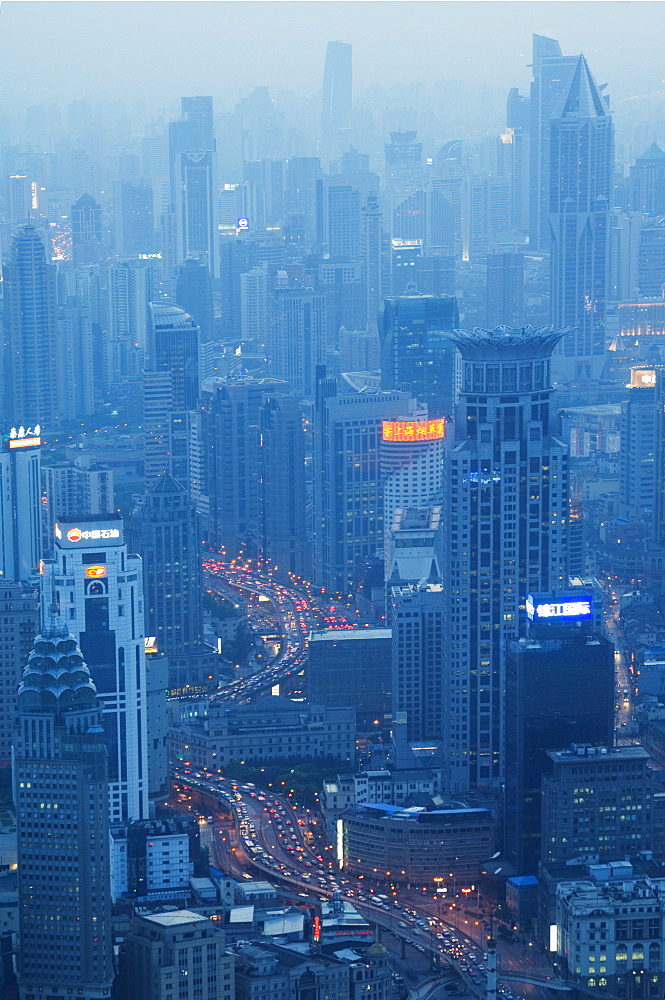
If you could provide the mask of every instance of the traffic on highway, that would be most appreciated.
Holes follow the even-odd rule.
[[[295,808],[288,798],[211,773],[178,768],[173,774],[174,793],[188,801],[192,792],[201,796],[198,808],[212,809],[231,814],[233,825],[223,825],[218,816],[212,815],[207,826],[211,859],[218,868],[239,879],[251,879],[258,874],[277,884],[288,886],[302,896],[331,898],[336,894],[350,902],[367,920],[429,955],[435,964],[448,966],[456,975],[456,983],[444,988],[451,996],[464,991],[479,997],[485,997],[487,986],[487,970],[484,958],[485,931],[480,921],[476,939],[450,924],[449,920],[418,905],[417,894],[410,894],[408,901],[377,892],[338,869],[334,852],[329,844],[320,854],[310,843],[309,818],[306,812]],[[505,985],[498,988],[504,1000],[519,1000]],[[530,996],[537,995],[531,986]]]

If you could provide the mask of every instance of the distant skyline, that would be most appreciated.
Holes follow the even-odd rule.
[[[229,105],[254,86],[267,85],[273,93],[284,88],[314,99],[320,90],[327,42],[338,39],[353,44],[355,94],[360,94],[369,87],[455,79],[471,85],[527,88],[532,32],[558,38],[565,53],[584,51],[600,84],[607,81],[613,100],[665,90],[659,23],[665,11],[663,2],[466,2],[315,1],[183,2],[105,0],[86,2],[3,0],[0,10],[0,103],[9,108],[86,98],[119,99],[165,105],[181,94],[213,94]]]

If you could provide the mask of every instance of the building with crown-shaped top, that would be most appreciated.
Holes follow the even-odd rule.
[[[106,747],[94,683],[75,638],[54,611],[34,643],[18,691],[19,725],[14,748],[14,795],[17,815],[20,949],[19,954],[19,987],[21,1000],[74,996],[88,1000],[110,998],[113,976],[109,868],[109,808]]]
[[[448,699],[443,714],[451,791],[463,791],[471,787],[498,787],[504,776],[505,662],[507,640],[519,637],[525,626],[525,594],[561,590],[568,582],[568,463],[566,446],[556,437],[556,410],[551,401],[550,358],[563,330],[499,327],[493,330],[456,331],[450,335],[462,355],[462,391],[444,461],[444,524],[445,636],[442,670],[447,675],[439,697]]]
[[[551,242],[551,322],[555,328],[567,330],[555,353],[555,373],[567,379],[598,377],[601,371],[605,349],[604,325],[608,278],[608,229],[613,170],[613,130],[607,100],[594,80],[584,57],[580,56],[568,87],[550,126],[549,219]]]

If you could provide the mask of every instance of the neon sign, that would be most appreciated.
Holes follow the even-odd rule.
[[[587,620],[593,618],[593,600],[591,595],[586,595],[582,597],[570,596],[552,599],[552,595],[530,595],[526,599],[526,610],[527,618],[531,621],[544,621],[552,619],[571,620]]]
[[[71,543],[77,543],[81,541],[107,539],[117,539],[121,538],[121,532],[119,528],[105,528],[83,529],[79,527],[72,527],[66,531],[65,538]],[[57,539],[62,539],[63,535],[60,526],[56,523],[54,526],[54,533]]]
[[[249,219],[245,218],[239,218],[237,221],[237,231],[248,231],[250,227],[249,224]]]
[[[443,439],[445,435],[445,421],[442,417],[434,420],[412,421],[391,421],[383,420],[382,425],[382,441],[388,441],[408,442],[415,441],[430,441]]]
[[[86,576],[90,578],[96,578],[105,577],[107,573],[106,567],[102,565],[95,565],[86,567]]]
[[[7,438],[10,449],[39,446],[41,443],[41,428],[38,423],[32,427],[12,427]]]

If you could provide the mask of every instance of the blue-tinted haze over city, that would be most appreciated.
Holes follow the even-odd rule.
[[[660,2],[4,2],[0,7],[0,1000],[662,1000],[665,996],[665,95]]]

